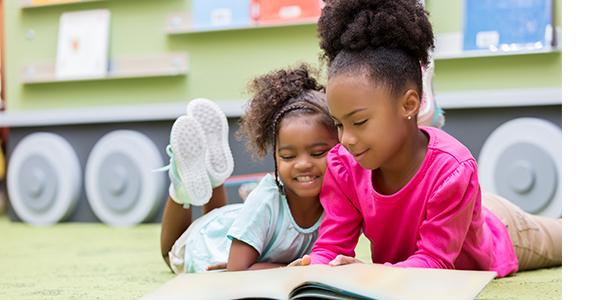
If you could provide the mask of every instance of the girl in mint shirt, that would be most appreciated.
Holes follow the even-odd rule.
[[[321,47],[328,64],[327,104],[337,127],[340,143],[328,154],[328,167],[321,194],[321,202],[326,213],[311,255],[296,261],[291,265],[322,264],[339,265],[361,262],[354,258],[354,250],[361,232],[371,241],[372,262],[398,267],[435,268],[495,271],[500,277],[522,270],[561,265],[562,223],[558,220],[530,215],[504,199],[493,195],[482,195],[477,176],[477,164],[468,149],[455,139],[439,129],[419,126],[417,118],[422,96],[422,66],[427,66],[434,41],[432,29],[422,4],[415,0],[329,0],[324,8],[318,26]]]
[[[188,106],[187,115],[177,119],[172,128],[168,152],[171,157],[169,172],[171,184],[162,222],[161,235],[161,246],[163,257],[174,273],[195,272],[218,269],[237,270],[268,268],[285,265],[309,252],[317,237],[317,230],[323,217],[323,210],[319,199],[328,151],[337,143],[336,131],[326,107],[324,90],[310,74],[308,66],[302,65],[294,69],[275,71],[254,80],[251,84],[253,94],[241,123],[241,135],[247,139],[249,149],[260,158],[271,152],[275,163],[274,175],[267,174],[250,194],[243,204],[225,205],[226,201],[222,183],[234,168],[227,142],[227,122],[225,116],[215,104],[206,100],[194,100]],[[203,205],[206,214],[192,223],[190,205]]]

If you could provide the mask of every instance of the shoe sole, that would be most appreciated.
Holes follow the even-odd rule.
[[[233,173],[234,163],[228,140],[229,140],[229,131],[227,119],[225,115],[219,107],[213,102],[207,99],[194,99],[187,105],[187,114],[192,117],[199,123],[205,134],[207,145],[206,167],[208,174],[212,181],[213,187],[221,184]]]
[[[205,168],[206,142],[202,129],[192,117],[186,116],[182,116],[177,119],[173,125],[171,133],[171,143],[176,164],[179,175],[190,202],[190,204],[199,206],[207,203],[212,195],[212,190],[211,183]]]

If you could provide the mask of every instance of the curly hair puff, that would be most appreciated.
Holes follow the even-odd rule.
[[[370,48],[401,49],[411,54],[419,60],[421,64],[425,65],[429,63],[428,51],[434,47],[434,38],[431,25],[428,19],[428,14],[420,2],[416,0],[327,0],[322,15],[318,22],[318,31],[320,39],[320,46],[330,63],[342,50],[358,52]]]
[[[434,38],[431,24],[428,19],[428,14],[420,2],[416,0],[327,0],[318,23],[318,32],[320,39],[320,46],[323,51],[322,57],[329,66],[329,78],[341,73],[353,72],[367,69],[370,78],[379,83],[385,84],[394,92],[402,92],[406,84],[409,80],[417,85],[420,94],[422,89],[421,76],[421,66],[426,67],[429,63],[429,52],[434,48]]]
[[[298,114],[322,114],[322,122],[333,134],[337,132],[329,115],[325,99],[324,88],[312,74],[318,73],[306,64],[302,63],[295,68],[277,70],[256,78],[250,82],[248,90],[253,95],[249,102],[244,115],[240,121],[240,129],[237,137],[246,139],[248,150],[258,158],[262,158],[275,146],[277,133],[282,119],[286,116]]]

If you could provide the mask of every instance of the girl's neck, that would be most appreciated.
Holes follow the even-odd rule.
[[[301,198],[294,194],[286,191],[286,197],[289,209],[292,216],[297,225],[303,228],[309,228],[313,226],[319,219],[323,213],[323,209],[319,201],[319,197],[313,198]]]
[[[404,143],[402,148],[398,152],[391,160],[384,162],[380,168],[373,170],[373,174],[372,178],[374,188],[380,193],[386,195],[395,193],[401,189],[415,176],[424,160],[427,152],[427,148],[429,140],[426,134],[418,128],[407,136],[407,141],[413,141]]]

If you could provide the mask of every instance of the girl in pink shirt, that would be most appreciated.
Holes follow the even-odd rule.
[[[329,0],[318,23],[320,43],[329,67],[328,73],[327,102],[338,131],[340,142],[328,155],[328,166],[320,198],[326,214],[311,254],[292,264],[303,265],[311,263],[338,265],[361,262],[354,258],[354,250],[361,232],[371,241],[372,262],[400,267],[434,268],[496,271],[499,278],[520,270],[560,265],[562,222],[556,220],[529,215],[503,198],[486,194],[483,208],[476,162],[467,148],[455,139],[439,129],[418,126],[417,119],[422,93],[421,67],[429,64],[429,52],[433,47],[433,33],[424,8],[417,0]]]

